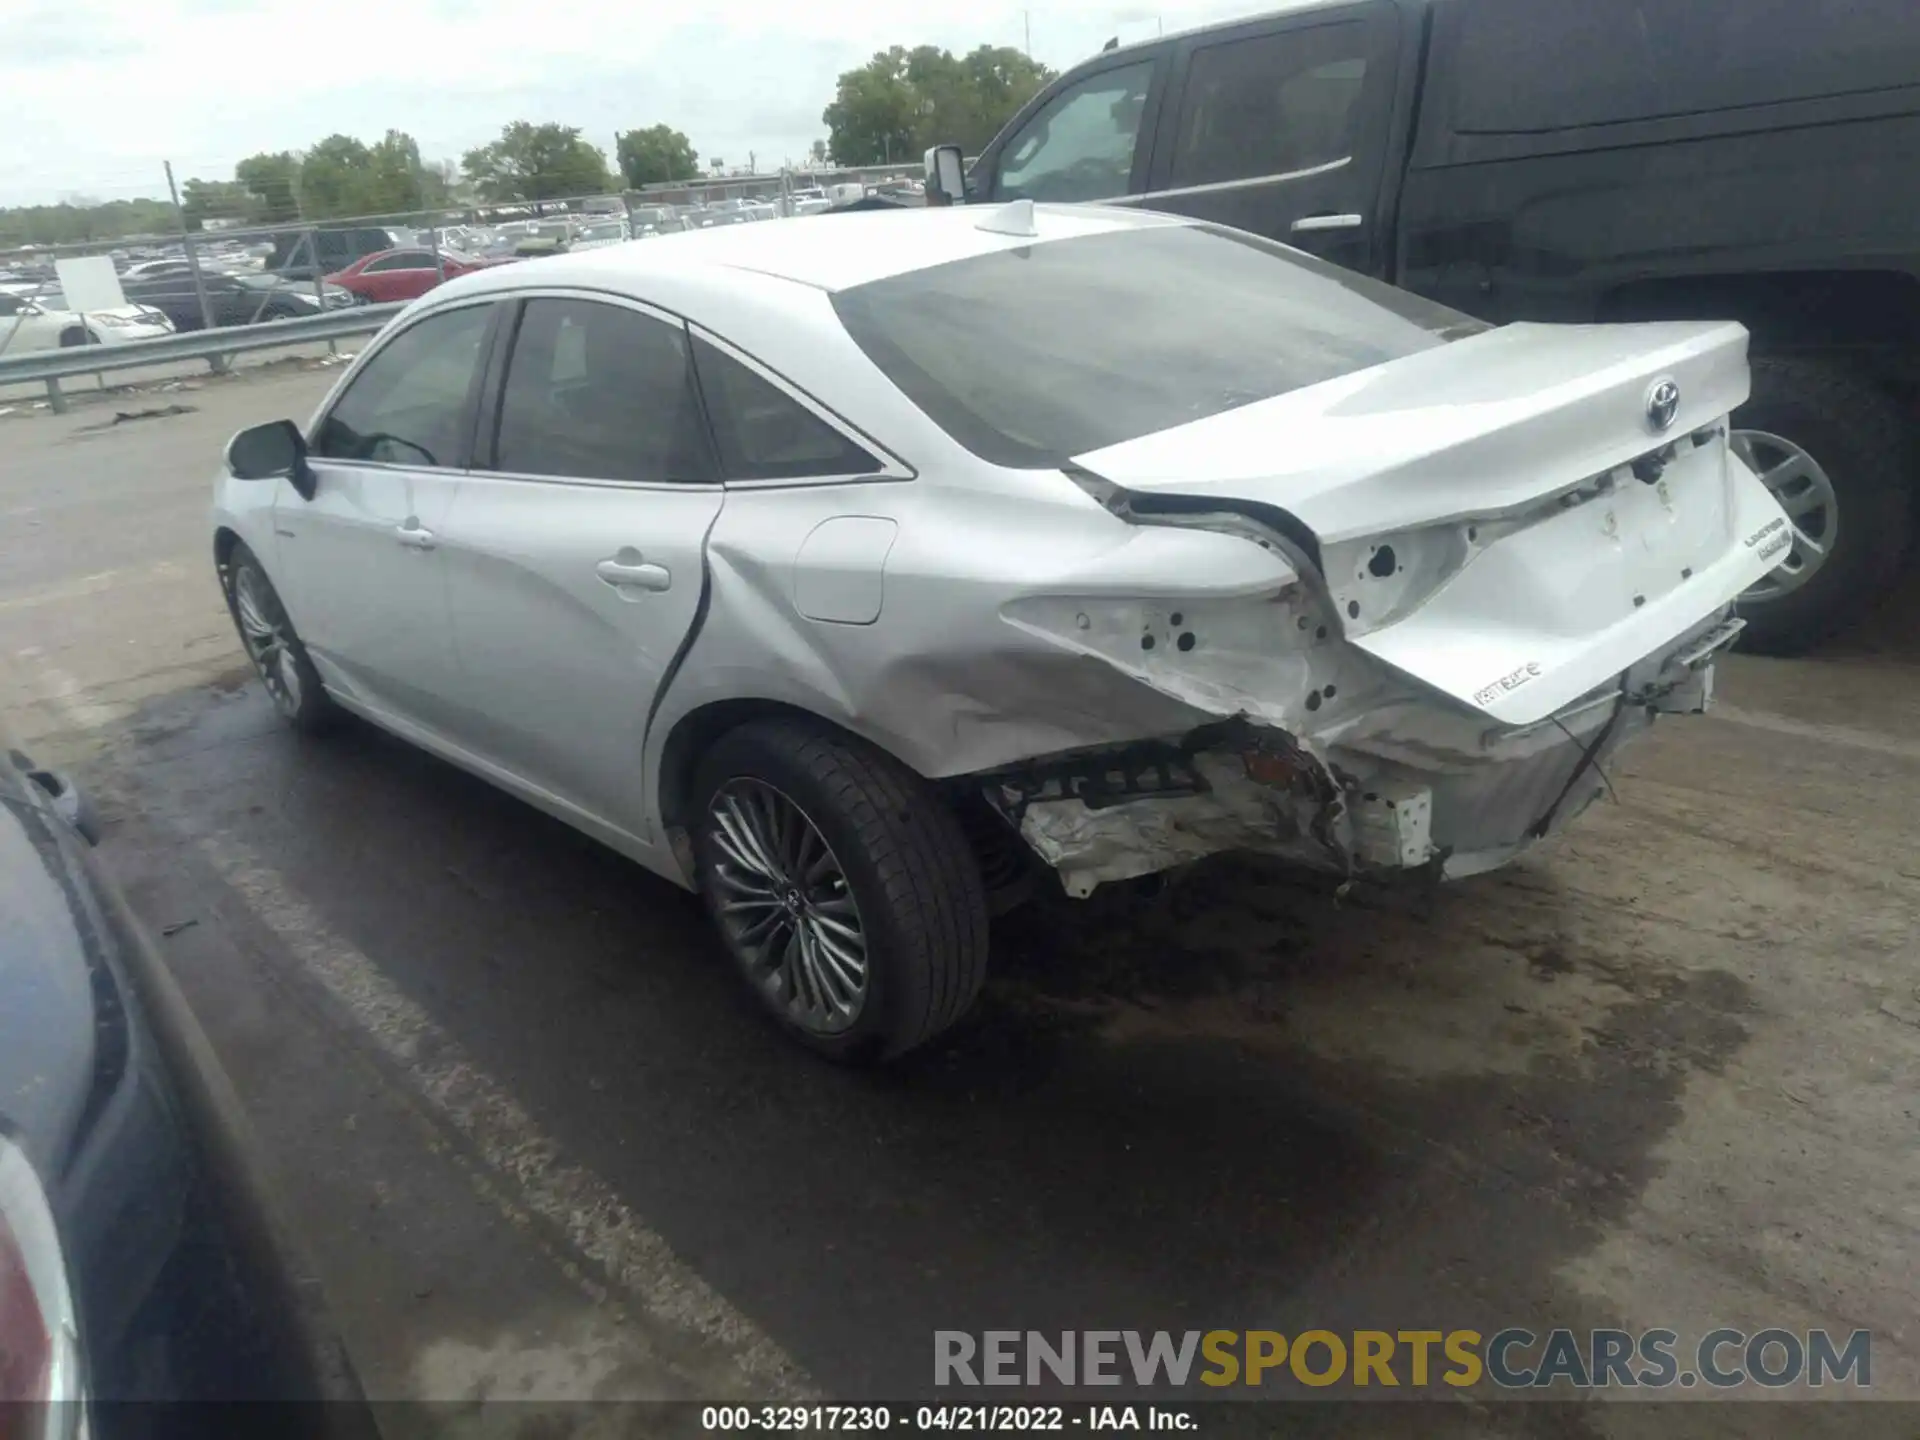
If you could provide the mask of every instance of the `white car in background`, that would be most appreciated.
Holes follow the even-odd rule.
[[[115,345],[173,334],[173,325],[165,314],[150,306],[130,304],[80,314],[66,309],[62,295],[30,285],[0,285],[0,356],[56,348],[94,344]]]
[[[577,227],[569,247],[574,252],[587,251],[625,243],[634,238],[629,222],[624,218],[589,219]]]
[[[1454,880],[1499,866],[1570,823],[1607,788],[1606,767],[1659,717],[1707,708],[1715,659],[1741,630],[1731,602],[1773,566],[1792,535],[1781,507],[1729,444],[1727,416],[1748,397],[1747,333],[1734,323],[1490,326],[1253,235],[1144,211],[1016,203],[824,216],[805,226],[745,225],[474,272],[432,290],[367,346],[304,429],[285,419],[235,435],[216,491],[211,547],[243,644],[284,717],[311,730],[349,709],[490,780],[702,896],[751,991],[800,1040],[842,1060],[901,1053],[955,1022],[983,983],[990,906],[1013,901],[1022,864],[1051,869],[1070,896],[1228,851],[1269,855],[1350,879]]]

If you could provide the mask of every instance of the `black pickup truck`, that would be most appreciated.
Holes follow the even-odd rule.
[[[1046,86],[979,155],[960,189],[957,151],[929,151],[929,201],[1099,201],[1133,204],[1235,226],[1302,248],[1494,322],[1737,318],[1752,333],[1753,397],[1737,414],[1735,448],[1780,498],[1799,531],[1786,562],[1746,599],[1749,646],[1781,654],[1804,649],[1863,608],[1897,571],[1911,534],[1920,353],[1920,4],[1906,0],[1310,0],[1268,14],[1105,51]]]

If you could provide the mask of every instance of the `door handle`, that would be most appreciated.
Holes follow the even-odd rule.
[[[1302,217],[1292,221],[1291,232],[1299,233],[1357,228],[1364,224],[1364,217],[1357,213],[1322,213]]]
[[[597,576],[617,590],[631,588],[656,592],[664,591],[670,588],[671,578],[669,570],[662,565],[644,561],[636,551],[624,550],[622,556],[631,558],[611,558],[600,561],[595,567]]]
[[[403,546],[423,551],[431,551],[437,544],[434,533],[419,526],[416,520],[395,527],[395,536]]]

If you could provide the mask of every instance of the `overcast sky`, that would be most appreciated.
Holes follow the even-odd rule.
[[[820,118],[839,74],[890,44],[934,43],[960,52],[982,43],[1022,46],[1028,19],[1033,56],[1060,69],[1096,51],[1112,34],[1128,41],[1266,7],[1253,0],[1042,0],[1026,10],[994,0],[924,0],[885,4],[864,0],[708,0],[698,20],[673,24],[660,6],[588,0],[0,0],[0,206],[82,196],[122,198],[163,193],[162,160],[171,159],[179,177],[230,178],[234,161],[256,152],[300,148],[336,131],[373,141],[391,126],[413,134],[427,159],[455,158],[518,119],[575,125],[610,155],[615,130],[665,122],[689,134],[702,156],[771,168],[827,134]]]

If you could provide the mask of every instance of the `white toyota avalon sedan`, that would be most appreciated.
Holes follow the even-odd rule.
[[[1493,328],[1247,234],[1149,213],[1017,203],[728,227],[468,274],[416,301],[365,349],[304,428],[280,420],[234,437],[214,503],[214,556],[244,644],[285,717],[311,731],[350,710],[496,783],[705,897],[726,947],[763,1003],[796,1036],[839,1059],[897,1055],[955,1022],[982,984],[990,911],[1047,866],[1071,895],[1224,851],[1261,852],[1347,876],[1463,877],[1502,863],[1588,806],[1615,751],[1663,713],[1704,709],[1715,657],[1740,629],[1729,607],[1791,540],[1783,512],[1727,445],[1727,415],[1747,396],[1746,333],[1734,324]]]

